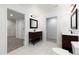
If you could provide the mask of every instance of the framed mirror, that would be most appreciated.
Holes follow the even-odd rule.
[[[71,16],[71,29],[77,29],[78,28],[77,23],[77,9],[76,9]]]
[[[30,28],[38,28],[38,21],[34,19],[30,18]]]

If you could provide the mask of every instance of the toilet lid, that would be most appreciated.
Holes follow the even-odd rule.
[[[55,54],[64,55],[71,55],[71,53],[68,53],[70,52],[61,48],[52,48],[53,52],[57,53]]]

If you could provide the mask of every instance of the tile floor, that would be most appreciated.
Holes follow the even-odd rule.
[[[27,47],[24,46],[17,49],[7,54],[10,55],[54,55],[53,51],[52,53],[51,51],[53,47],[58,47],[56,44],[56,43],[49,41],[44,41],[46,42],[40,41],[41,42],[34,44],[36,45],[30,45]]]

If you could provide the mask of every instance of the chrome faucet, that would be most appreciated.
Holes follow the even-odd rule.
[[[72,35],[73,33],[73,31],[71,30],[69,30]]]

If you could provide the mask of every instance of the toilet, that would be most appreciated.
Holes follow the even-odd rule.
[[[79,55],[79,41],[73,41],[71,42],[72,46],[73,54],[78,55]]]
[[[72,55],[70,52],[64,49],[60,48],[52,48],[52,52],[57,55]]]

